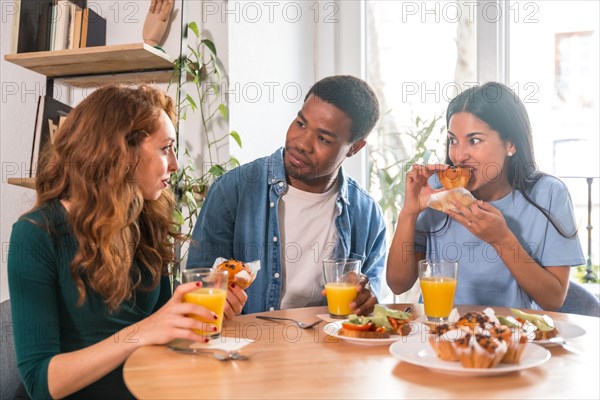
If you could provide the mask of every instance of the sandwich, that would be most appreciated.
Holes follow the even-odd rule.
[[[405,336],[411,333],[412,328],[409,323],[412,319],[412,315],[407,312],[389,309],[381,305],[377,304],[374,310],[373,315],[368,317],[351,314],[347,321],[342,322],[342,326],[338,332],[339,335],[356,338],[377,339],[383,339],[390,338],[390,335],[396,335]]]

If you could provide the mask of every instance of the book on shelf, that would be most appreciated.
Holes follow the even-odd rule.
[[[68,114],[73,108],[57,100],[47,96],[40,96],[38,102],[31,157],[31,161],[30,176],[34,176],[35,167],[39,164],[40,157],[46,146],[53,142],[54,135]]]
[[[14,8],[11,53],[21,53],[50,50],[48,41],[50,25],[51,12],[53,3],[52,0],[14,0],[13,5]]]
[[[62,50],[68,48],[68,44],[72,15],[72,9],[75,5],[68,0],[58,0],[56,4],[53,7],[53,17],[51,23],[53,26],[52,42],[50,50]]]
[[[54,50],[71,49],[85,47],[102,46],[106,45],[106,19],[92,9],[86,7],[86,0],[13,0],[13,21],[11,47],[11,53],[21,53]]]
[[[83,12],[83,16],[81,34],[81,48],[99,46],[104,46],[106,43],[106,20],[98,14],[92,9],[86,8]]]
[[[81,48],[81,34],[83,18],[83,10],[78,7],[75,11],[75,16],[72,22],[72,26],[73,30],[69,38],[69,48]]]

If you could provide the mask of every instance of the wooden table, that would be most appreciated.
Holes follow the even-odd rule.
[[[249,353],[261,350],[248,360],[222,362],[210,357],[178,354],[162,346],[149,346],[138,349],[127,360],[124,367],[124,379],[131,392],[140,399],[376,399],[430,398],[475,399],[574,398],[600,399],[599,371],[599,337],[600,319],[570,314],[546,313],[556,320],[577,324],[586,330],[586,335],[568,341],[575,347],[586,351],[582,354],[571,353],[560,347],[550,347],[552,358],[541,366],[497,376],[479,377],[449,375],[399,361],[389,353],[389,346],[360,346],[327,336],[322,329],[326,322],[313,329],[301,330],[290,324],[282,324],[256,319],[255,314],[236,317],[225,325],[224,332],[225,336],[254,338],[255,342],[243,348]],[[326,307],[291,309],[262,314],[311,321],[315,319],[315,315],[325,313]],[[462,306],[458,311],[480,310],[484,307]],[[422,305],[413,305],[416,315],[423,315]],[[509,315],[508,310],[496,307],[496,314]],[[406,304],[389,306],[403,310]]]

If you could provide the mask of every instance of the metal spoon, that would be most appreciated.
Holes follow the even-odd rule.
[[[215,358],[220,361],[237,360],[245,360],[249,359],[249,356],[244,355],[237,351],[229,351],[221,349],[211,349],[187,348],[168,346],[169,349],[179,353],[186,354],[195,354],[199,355],[206,354],[211,355]]]

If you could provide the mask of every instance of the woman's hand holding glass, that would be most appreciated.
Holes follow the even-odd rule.
[[[200,287],[194,282],[189,282],[178,286],[170,300],[166,304],[153,314],[139,322],[136,326],[138,328],[133,337],[139,339],[141,345],[160,345],[165,344],[175,339],[185,339],[198,342],[206,342],[208,338],[193,331],[207,331],[211,329],[211,325],[199,321],[191,317],[191,315],[196,315],[208,320],[217,320],[217,315],[208,309],[204,307],[191,303],[184,303],[183,300],[185,294],[196,290]]]

